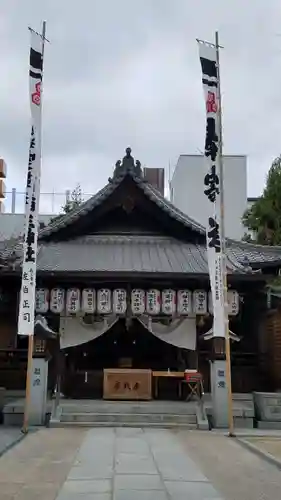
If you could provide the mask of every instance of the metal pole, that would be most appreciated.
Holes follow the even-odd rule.
[[[12,194],[11,209],[11,213],[14,214],[15,214],[16,210],[16,188],[12,188]]]
[[[28,355],[27,364],[26,385],[26,389],[25,402],[23,423],[22,432],[27,435],[29,426],[29,415],[31,395],[32,368],[33,364],[33,356],[34,336],[34,332],[30,332],[32,333],[28,337]],[[46,25],[46,21],[44,21],[42,31],[42,65],[43,63],[44,47],[45,43]],[[41,155],[41,139],[40,141],[40,157]],[[43,80],[43,65],[42,67],[42,82]],[[41,91],[41,99],[42,97],[42,89]],[[40,177],[40,172],[38,174]],[[39,182],[39,179],[36,180]],[[31,313],[34,314],[34,311]]]
[[[222,255],[223,277],[224,312],[225,324],[225,344],[226,366],[226,378],[228,394],[228,416],[229,436],[234,437],[233,405],[232,396],[231,371],[231,362],[230,347],[229,326],[227,296],[227,279],[226,256],[225,231],[224,202],[224,177],[223,158],[222,129],[222,105],[220,81],[219,44],[219,38],[218,31],[215,32],[215,41],[217,61],[218,94],[218,136],[219,149],[218,153],[220,181],[220,207],[221,241]]]

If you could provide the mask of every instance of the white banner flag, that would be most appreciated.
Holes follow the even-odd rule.
[[[30,67],[29,71],[30,91],[31,123],[32,122],[26,190],[26,203],[25,210],[26,212],[24,242],[23,248],[24,252],[22,270],[22,280],[20,296],[18,323],[18,335],[33,335],[34,331],[34,322],[36,279],[37,242],[38,234],[38,217],[40,186],[41,160],[41,90],[43,67],[43,42],[42,37],[33,31],[31,32]]]
[[[219,108],[218,95],[218,81],[217,58],[216,47],[199,41],[199,53],[202,71],[202,78],[206,108],[206,127],[205,154],[207,170],[204,180],[204,193],[208,199],[209,207],[209,214],[206,227],[207,250],[214,319],[213,324],[213,336],[220,337],[225,337],[225,318],[223,280],[223,264],[221,238],[220,190],[220,184],[218,154],[219,138],[218,115]]]

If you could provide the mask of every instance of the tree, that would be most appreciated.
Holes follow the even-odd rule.
[[[268,174],[265,188],[262,195],[245,213],[242,219],[244,225],[255,234],[255,241],[260,244],[269,245],[281,245],[281,155],[273,161],[273,162]]]
[[[83,202],[82,192],[80,184],[78,184],[72,192],[69,199],[67,199],[65,204],[62,208],[63,212],[66,214],[79,207]]]
[[[67,199],[65,204],[61,207],[63,211],[63,213],[61,213],[52,218],[51,217],[50,223],[54,222],[52,221],[57,221],[61,218],[66,214],[79,207],[84,201],[82,196],[82,192],[80,184],[79,183],[71,193],[69,198]]]

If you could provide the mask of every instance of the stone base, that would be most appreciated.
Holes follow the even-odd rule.
[[[6,403],[3,409],[3,425],[10,427],[20,427],[23,425],[24,409],[24,398],[19,400],[13,401]],[[45,421],[43,425],[49,421],[51,413],[51,402],[48,402],[47,407],[45,418]]]
[[[234,427],[237,429],[253,429],[254,427],[254,419],[250,417],[248,417],[234,416]]]
[[[281,423],[281,398],[280,393],[255,392],[254,392],[254,400],[256,416],[259,421],[271,422],[275,421]]]
[[[254,428],[254,407],[253,398],[252,394],[241,394],[233,393],[233,409],[234,427],[238,429],[250,429]],[[211,421],[212,427],[219,428],[214,425],[215,423],[213,419],[213,410],[212,399],[210,394],[205,394],[204,398],[205,402],[205,406],[207,414]]]
[[[281,422],[275,421],[258,421],[257,423],[257,427],[258,429],[267,430],[281,430]]]

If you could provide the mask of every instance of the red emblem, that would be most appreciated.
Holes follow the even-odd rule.
[[[218,108],[217,105],[216,100],[216,96],[214,92],[212,92],[208,91],[206,106],[207,108],[207,113],[216,113]]]
[[[38,106],[40,105],[41,97],[41,82],[38,82],[35,86],[35,91],[36,92],[32,93],[31,100],[32,98],[32,103]]]

